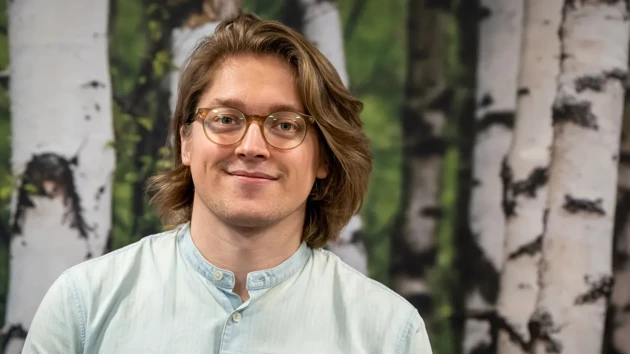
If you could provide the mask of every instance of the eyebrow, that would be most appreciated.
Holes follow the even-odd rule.
[[[229,107],[237,109],[243,112],[248,113],[245,108],[246,104],[242,101],[238,99],[230,98],[215,98],[209,103],[213,107],[221,106],[224,107]],[[298,113],[305,114],[302,109],[296,106],[288,104],[280,104],[279,103],[270,105],[268,114],[283,111],[288,111]]]

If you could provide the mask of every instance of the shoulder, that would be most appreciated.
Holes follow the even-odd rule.
[[[77,288],[87,290],[98,289],[105,286],[114,286],[131,276],[139,277],[139,272],[150,270],[157,271],[166,264],[168,264],[169,254],[173,254],[177,247],[177,236],[182,227],[178,226],[174,229],[147,236],[131,244],[95,258],[85,261],[67,269],[64,273]],[[142,267],[147,263],[151,263],[151,267]],[[155,261],[160,258],[160,262]]]
[[[327,290],[332,293],[332,301],[342,305],[343,310],[351,320],[348,326],[361,326],[357,329],[371,337],[366,340],[372,340],[391,348],[397,348],[395,352],[407,353],[403,349],[410,339],[416,336],[426,336],[425,324],[415,307],[403,297],[383,284],[361,273],[342,261],[338,256],[331,252],[323,249],[313,249],[313,262],[321,276],[320,282],[330,285]]]
[[[314,249],[313,254],[314,262],[316,266],[324,268],[323,275],[331,279],[339,279],[344,281],[339,283],[335,290],[353,297],[359,297],[368,303],[375,303],[406,312],[412,312],[416,309],[404,298],[385,285],[361,273],[344,262],[338,256],[331,252],[323,249]],[[368,293],[371,296],[363,296]]]

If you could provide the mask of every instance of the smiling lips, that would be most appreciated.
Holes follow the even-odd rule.
[[[236,170],[238,171],[232,171],[227,173],[229,174],[243,180],[248,181],[252,181],[252,182],[256,181],[260,182],[277,180],[278,178],[271,175],[260,172],[254,171]]]

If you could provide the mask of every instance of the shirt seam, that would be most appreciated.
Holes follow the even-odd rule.
[[[66,278],[71,290],[72,295],[75,309],[77,313],[77,320],[78,318],[81,340],[81,351],[83,352],[85,345],[85,338],[86,334],[84,312],[81,306],[77,289],[69,273],[66,273]]]
[[[414,312],[412,311],[407,321],[402,333],[401,338],[397,345],[395,353],[400,354],[402,353],[403,344],[408,337],[411,331],[413,319]]]

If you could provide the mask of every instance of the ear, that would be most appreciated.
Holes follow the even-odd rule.
[[[316,178],[321,179],[323,179],[327,177],[328,175],[328,166],[322,163],[321,163],[318,168],[316,174]]]
[[[181,126],[179,132],[181,144],[181,154],[182,164],[186,166],[190,166],[191,154],[190,152],[191,148],[190,136],[186,137],[183,133],[183,128],[185,127]]]

